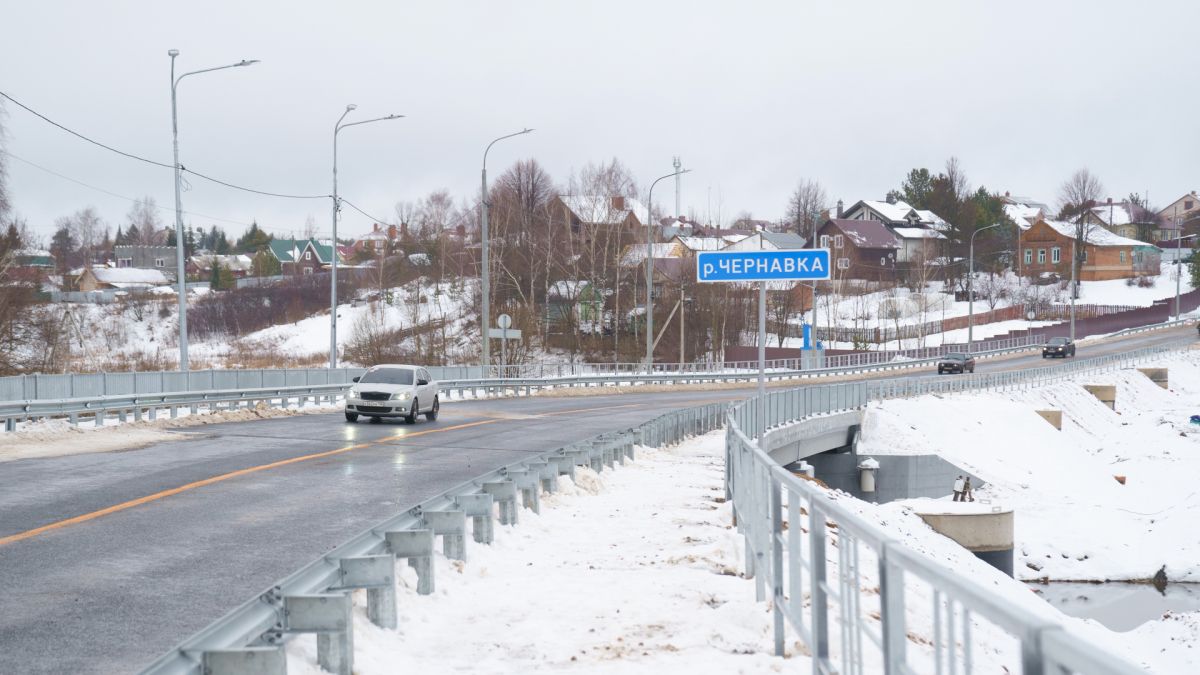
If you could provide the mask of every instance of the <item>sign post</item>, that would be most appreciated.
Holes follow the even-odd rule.
[[[703,283],[748,283],[757,281],[759,286],[758,313],[758,357],[759,363],[757,415],[757,437],[761,440],[766,427],[765,373],[766,325],[766,281],[826,280],[830,278],[830,251],[826,249],[796,249],[792,250],[764,251],[760,250],[699,252],[696,259],[697,281]]]
[[[512,324],[511,316],[505,313],[501,313],[497,318],[497,326],[499,327],[498,336],[501,340],[501,371],[500,375],[502,378],[506,376],[506,341],[510,339],[509,330]],[[515,339],[520,339],[520,331],[516,331]]]

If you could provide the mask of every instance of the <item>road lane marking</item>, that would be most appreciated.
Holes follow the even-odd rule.
[[[0,538],[0,546],[28,539],[55,530],[69,526],[79,524],[205,486],[258,472],[316,459],[324,458],[382,444],[397,437],[389,437],[385,439],[351,445],[333,450],[310,454],[246,468],[211,477],[127,501],[88,513],[58,521],[32,529]],[[436,433],[452,431],[502,421],[489,419],[440,428],[420,431],[405,435],[399,438],[411,438]]]
[[[0,538],[0,546],[32,538],[45,533],[82,523],[199,488],[254,473],[311,460],[324,458],[400,440],[405,440],[435,433],[441,433],[506,421],[506,418],[489,418],[472,422],[396,435],[322,452],[310,454],[246,468],[211,477],[127,501],[101,509]],[[614,405],[554,412],[547,415],[594,412],[618,408],[634,407],[639,404]]]

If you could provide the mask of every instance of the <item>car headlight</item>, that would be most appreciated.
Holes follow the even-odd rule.
[[[410,397],[410,392],[398,392],[392,395],[392,400],[407,401]]]
[[[349,390],[348,396],[352,398],[358,398],[359,396],[359,390],[353,388]]]

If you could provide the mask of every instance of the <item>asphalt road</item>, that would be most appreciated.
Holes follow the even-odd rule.
[[[340,414],[296,416],[178,430],[176,440],[137,450],[14,461],[0,464],[0,673],[134,673],[177,643],[289,573],[363,529],[463,481],[526,456],[644,420],[671,409],[747,396],[752,388],[562,397],[519,398],[446,404],[438,421],[407,426],[399,422],[346,424]],[[1196,335],[1191,328],[1152,332],[1079,349],[1079,359]],[[978,362],[979,373],[1056,364],[1033,355]]]

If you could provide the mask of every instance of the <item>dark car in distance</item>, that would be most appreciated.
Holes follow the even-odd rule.
[[[1064,337],[1055,337],[1049,339],[1043,347],[1042,354],[1043,358],[1057,357],[1064,358],[1068,356],[1075,357],[1076,349],[1075,343],[1071,339]]]
[[[975,358],[969,354],[963,353],[952,352],[944,355],[937,361],[938,371],[939,374],[948,373],[963,373],[967,372],[974,373],[975,369]]]

